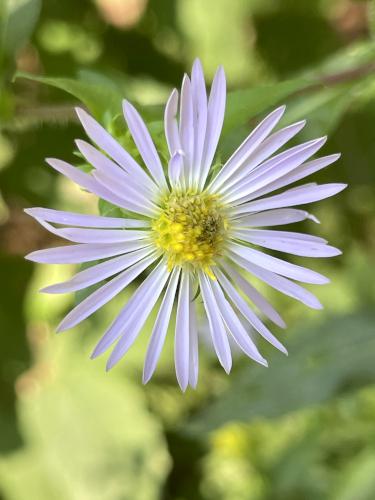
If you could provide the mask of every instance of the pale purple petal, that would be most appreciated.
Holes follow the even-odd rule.
[[[259,291],[255,288],[246,280],[231,266],[224,264],[223,267],[226,272],[247,297],[264,315],[278,326],[282,328],[286,328],[286,324],[279,314],[274,308]]]
[[[255,150],[269,134],[279,121],[281,118],[285,110],[285,106],[281,106],[268,115],[251,133],[243,142],[222,168],[210,185],[210,191],[215,192],[237,171]]]
[[[45,293],[64,293],[77,291],[95,284],[126,269],[147,256],[154,250],[154,246],[148,245],[147,247],[110,259],[79,272],[69,280],[53,285],[46,287],[39,291]]]
[[[248,200],[251,200],[259,197],[286,186],[304,178],[330,165],[341,157],[339,154],[332,155],[316,159],[303,164],[288,174],[279,179],[276,180],[262,188],[259,189],[252,193]]]
[[[169,162],[168,169],[168,174],[171,185],[175,187],[180,187],[182,184],[183,171],[184,167],[183,156],[183,152],[179,150],[174,153]]]
[[[134,280],[137,276],[157,259],[158,255],[155,251],[152,255],[143,259],[118,275],[110,281],[96,290],[75,307],[64,319],[57,328],[58,333],[74,327],[88,317],[114,297]]]
[[[113,192],[113,185],[111,185],[110,189],[101,184],[91,175],[85,173],[65,162],[61,160],[47,158],[46,162],[53,168],[70,179],[83,188],[103,199],[122,208],[133,211],[136,213],[140,213],[144,216],[144,210],[141,206],[139,209],[134,207],[131,203]]]
[[[189,379],[189,327],[189,309],[190,293],[189,274],[183,271],[182,273],[179,291],[176,319],[175,334],[175,345],[174,352],[176,376],[182,391],[185,391],[187,387]]]
[[[100,186],[110,191],[122,201],[123,205],[127,207],[127,209],[137,213],[139,213],[147,217],[154,217],[158,210],[157,206],[147,197],[142,194],[139,190],[130,183],[122,183],[118,181],[108,173],[97,170],[93,172],[93,176]]]
[[[154,199],[158,195],[157,185],[150,183],[151,187],[147,184],[141,182],[126,172],[114,162],[90,144],[82,140],[76,140],[76,145],[81,153],[90,164],[98,170],[108,174],[114,179],[114,182],[118,182],[126,186],[130,184],[137,186],[137,190],[149,198]]]
[[[221,186],[220,191],[221,193],[225,193],[230,190],[234,189],[237,185],[241,185],[241,183],[247,175],[255,169],[261,162],[270,157],[273,153],[279,149],[298,133],[305,125],[307,121],[300,121],[275,132],[266,139],[253,151],[240,168],[238,168],[234,174]]]
[[[157,301],[170,275],[166,267],[164,267],[164,271],[159,281],[154,288],[145,295],[143,302],[139,304],[137,310],[132,314],[131,319],[127,318],[122,330],[123,332],[121,337],[117,344],[114,348],[108,360],[106,367],[107,370],[111,369],[115,364],[119,362],[133,344],[142,329]]]
[[[193,64],[191,80],[193,104],[194,120],[194,145],[193,174],[193,184],[196,188],[198,184],[200,171],[200,167],[202,160],[207,124],[207,98],[204,75],[201,63],[197,58]]]
[[[326,136],[297,146],[279,154],[257,167],[247,178],[243,185],[225,195],[223,200],[230,204],[238,204],[247,201],[251,194],[260,189],[285,176],[301,165],[304,161],[310,157],[320,149],[326,141]]]
[[[134,317],[144,310],[148,303],[151,303],[151,300],[155,291],[161,282],[168,277],[167,268],[163,260],[161,260],[158,264],[146,278],[133,294],[117,317],[112,323],[97,345],[92,355],[93,358],[97,357],[110,347],[116,340],[119,337],[124,333],[124,329],[128,327]]]
[[[347,184],[333,183],[328,184],[316,185],[305,185],[289,190],[277,195],[243,204],[236,208],[235,215],[243,214],[265,210],[305,204],[315,202],[332,196],[338,193],[347,187]]]
[[[145,242],[142,240],[139,241],[131,242],[124,242],[110,245],[101,243],[99,244],[85,244],[69,245],[35,251],[28,254],[25,258],[28,260],[39,263],[56,264],[68,264],[88,262],[106,258],[129,252],[133,250],[137,250],[145,246]]]
[[[295,191],[298,192],[301,188],[302,190],[313,187],[314,188],[319,185],[315,182],[311,182],[303,185],[297,186],[290,188],[282,193],[282,194],[286,193],[290,193]]]
[[[221,317],[220,310],[210,285],[209,279],[207,277],[203,272],[199,272],[199,282],[206,313],[209,323],[213,344],[218,358],[225,371],[229,374],[232,364],[232,360],[230,347],[227,335],[223,321]]]
[[[62,238],[64,238],[75,243],[105,243],[109,244],[148,239],[151,235],[151,231],[145,230],[109,229],[65,228],[57,229],[50,224],[41,219],[37,219],[40,224],[50,232]]]
[[[52,158],[45,158],[48,165],[74,182],[85,189],[91,192],[95,192],[98,186],[98,184],[92,176],[71,165],[64,161],[58,159]]]
[[[221,271],[220,269],[216,268],[215,273],[221,285],[230,299],[235,305],[241,313],[253,327],[257,330],[259,334],[275,347],[285,354],[287,354],[287,351],[281,343],[268,329],[251,309],[244,299],[240,295],[232,284],[228,279]],[[258,362],[262,362],[260,359]]]
[[[26,213],[36,219],[40,219],[52,223],[82,227],[105,228],[149,228],[151,223],[145,220],[140,220],[117,217],[98,216],[61,211],[45,208],[36,207],[23,210]]]
[[[236,255],[232,255],[231,257],[234,262],[255,276],[280,292],[293,298],[303,303],[309,307],[315,309],[322,309],[322,306],[317,298],[310,292],[299,285],[291,281],[284,277],[267,270],[252,263]]]
[[[283,209],[276,209],[243,216],[234,221],[242,226],[261,227],[283,225],[302,221],[309,218],[315,222],[320,223],[317,219],[306,211],[297,209],[281,208]]]
[[[144,162],[154,179],[161,188],[168,189],[162,165],[154,144],[152,139],[143,120],[135,108],[127,101],[123,101],[123,110],[126,121],[132,136],[137,147]]]
[[[193,295],[192,283],[191,281],[190,290],[189,313],[189,383],[191,387],[196,388],[198,380],[199,361],[198,348],[198,334],[197,323],[196,310],[195,303]]]
[[[223,68],[219,67],[216,73],[213,81],[208,103],[208,109],[207,124],[204,148],[202,159],[201,170],[199,177],[199,182],[201,189],[203,189],[215,154],[219,139],[224,119],[226,96],[226,85],[225,74]]]
[[[85,111],[80,108],[76,108],[76,113],[84,128],[89,138],[110,156],[127,172],[136,178],[141,182],[148,185],[150,189],[154,189],[153,182],[143,169],[121,145],[93,118]]]
[[[92,145],[84,140],[78,139],[74,141],[79,151],[89,164],[97,169],[107,171],[117,177],[118,179],[125,180],[129,177],[129,174],[117,164]]]
[[[143,383],[146,384],[152,376],[154,372],[164,344],[169,325],[178,282],[180,274],[180,268],[174,268],[171,275],[170,280],[158,313],[152,332],[146,355],[143,373]]]
[[[313,235],[305,233],[294,232],[288,231],[284,231],[264,229],[249,229],[239,226],[234,229],[239,230],[245,234],[253,236],[261,236],[265,238],[280,239],[296,240],[304,242],[308,241],[316,243],[324,244],[328,243],[326,239]]]
[[[251,248],[241,245],[233,243],[229,245],[230,250],[251,263],[255,264],[268,270],[295,280],[306,283],[319,284],[325,284],[329,282],[329,279],[318,273],[309,269],[293,264]]]
[[[265,366],[269,366],[267,362],[260,353],[231,306],[225,297],[220,285],[216,280],[211,282],[212,289],[222,317],[228,329],[235,341],[245,354],[255,361]],[[218,272],[216,276],[221,276]]]
[[[184,153],[184,178],[186,186],[191,186],[192,180],[192,169],[194,154],[194,133],[193,110],[192,94],[190,81],[187,75],[184,75],[181,91],[180,110],[179,132],[181,143],[181,147]]]
[[[177,113],[178,105],[178,92],[175,88],[171,94],[167,102],[165,110],[164,119],[165,134],[168,147],[171,156],[173,156],[176,151],[181,149],[180,137],[179,136],[178,125],[176,117]]]
[[[311,236],[301,234],[300,237],[296,236],[289,236],[289,232],[277,231],[269,231],[245,229],[233,231],[233,237],[262,247],[295,255],[310,257],[330,257],[340,255],[341,251],[336,248],[327,245],[325,240],[321,241],[318,237],[315,241]]]

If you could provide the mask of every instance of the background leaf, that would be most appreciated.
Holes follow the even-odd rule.
[[[370,312],[352,316],[332,318],[318,327],[314,326],[296,331],[287,343],[289,358],[287,364],[281,355],[273,352],[269,357],[269,369],[264,369],[248,364],[233,375],[233,387],[219,396],[217,400],[193,418],[187,428],[190,432],[203,434],[231,421],[247,421],[257,418],[269,418],[278,416],[328,401],[349,390],[353,390],[375,381],[375,367],[373,361],[373,354],[375,347],[375,315]]]
[[[51,357],[52,349],[45,350],[49,343],[43,345],[39,361],[29,373],[25,374],[21,385],[22,393],[18,408],[24,448],[0,460],[0,481],[8,499],[21,500],[25,498],[42,500],[59,499],[82,500],[86,498],[94,500],[128,500],[151,500],[159,498],[158,492],[169,468],[169,459],[159,425],[147,411],[142,391],[130,382],[123,383],[115,374],[108,376],[91,361],[78,356],[77,344],[72,337],[67,343],[55,338],[53,350],[56,354],[56,340],[62,348],[53,366]],[[53,378],[45,378],[51,369],[55,372]],[[48,362],[42,359],[49,350]]]
[[[245,124],[252,118],[258,114],[281,102],[295,92],[308,85],[308,81],[303,79],[297,79],[295,80],[287,81],[248,89],[229,92],[227,98],[226,111],[223,132],[224,136],[232,130]]]
[[[14,79],[22,78],[41,83],[57,88],[64,91],[73,96],[83,103],[98,119],[102,120],[106,117],[108,118],[118,113],[121,108],[121,102],[123,97],[117,87],[104,77],[99,81],[95,81],[91,78],[88,78],[86,73],[81,76],[81,79],[61,78],[52,78],[33,75],[21,72],[17,72]]]
[[[0,10],[0,61],[1,59],[1,53],[10,56],[15,53],[18,49],[22,47],[32,34],[40,13],[41,5],[41,0],[3,0]]]

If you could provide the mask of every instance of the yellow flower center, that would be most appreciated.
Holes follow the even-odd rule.
[[[176,265],[189,264],[194,267],[202,269],[213,278],[211,267],[215,262],[215,257],[219,255],[221,250],[228,224],[223,207],[220,203],[217,196],[210,194],[191,191],[182,192],[174,191],[162,200],[160,216],[153,222],[153,228],[156,245],[167,254],[169,270]]]

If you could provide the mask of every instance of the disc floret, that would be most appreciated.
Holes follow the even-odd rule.
[[[187,190],[186,192],[174,191],[162,200],[160,216],[154,221],[153,228],[156,245],[166,253],[168,261],[168,265],[170,269],[177,265],[184,265],[189,264],[193,267],[203,269],[207,274],[212,275],[211,266],[215,264],[215,258],[219,256],[227,230],[227,222],[224,209],[217,196],[207,193]]]

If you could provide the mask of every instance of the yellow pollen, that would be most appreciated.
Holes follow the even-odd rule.
[[[161,213],[152,225],[156,245],[165,252],[168,260],[168,266],[170,270],[176,265],[188,264],[202,270],[214,279],[211,266],[215,264],[215,258],[219,256],[228,226],[223,208],[216,195],[191,191],[182,192],[174,191],[161,201]]]

